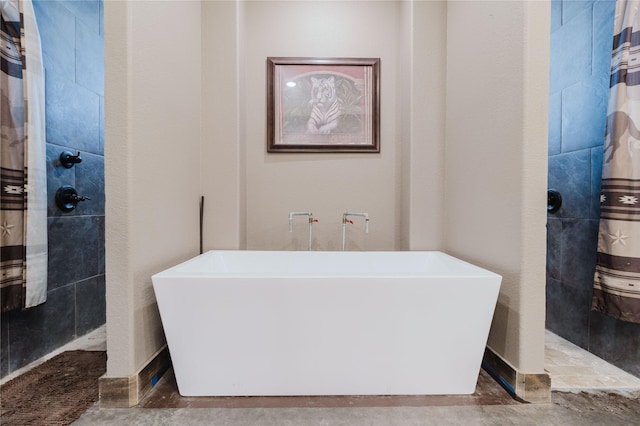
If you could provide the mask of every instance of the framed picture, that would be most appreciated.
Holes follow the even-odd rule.
[[[292,58],[268,57],[267,62],[267,127],[267,152],[274,153],[308,152],[312,153],[331,152],[359,152],[380,153],[379,131],[380,97],[380,58]]]

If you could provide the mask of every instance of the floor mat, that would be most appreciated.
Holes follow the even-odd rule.
[[[106,372],[106,353],[102,351],[68,351],[62,353],[25,373],[6,383],[0,387],[0,424],[5,425],[46,425],[50,426],[69,425],[99,399],[98,378]]]

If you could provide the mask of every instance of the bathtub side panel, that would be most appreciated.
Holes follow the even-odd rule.
[[[329,279],[255,278],[191,278],[185,279],[154,277],[154,285],[180,392],[184,396],[249,395],[377,395],[410,394],[469,394],[474,392],[499,288],[499,277],[482,277],[473,279],[435,278],[428,279],[336,278]]]

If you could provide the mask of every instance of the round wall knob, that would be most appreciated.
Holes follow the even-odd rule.
[[[55,200],[57,206],[61,211],[65,212],[69,212],[75,209],[78,203],[83,201],[90,200],[90,198],[85,196],[78,196],[76,189],[68,185],[66,185],[59,188],[56,193]]]
[[[552,189],[548,189],[548,204],[547,209],[548,213],[555,213],[561,208],[562,204],[562,197],[559,191]]]
[[[79,163],[83,160],[80,156],[80,152],[78,151],[75,155],[71,152],[69,151],[65,151],[60,154],[59,159],[61,165],[66,168],[70,168],[74,165]]]

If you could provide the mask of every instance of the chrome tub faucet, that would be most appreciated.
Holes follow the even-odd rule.
[[[346,243],[346,227],[347,223],[353,224],[353,222],[347,218],[352,217],[363,217],[365,221],[365,233],[369,233],[369,217],[367,213],[345,212],[342,218],[342,243],[341,247],[342,251],[345,251]]]
[[[314,222],[318,222],[318,220],[313,218],[313,212],[290,212],[288,217],[289,221],[289,232],[293,232],[293,220],[295,216],[307,216],[309,225],[308,226],[308,250],[311,251],[312,241],[312,226]]]

